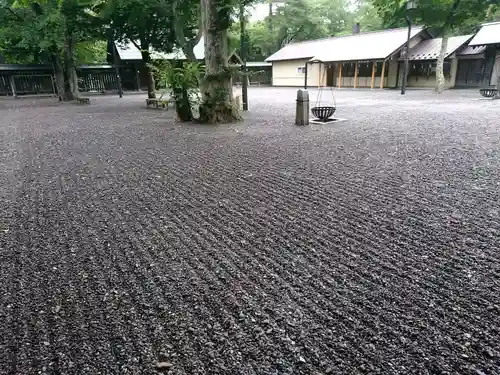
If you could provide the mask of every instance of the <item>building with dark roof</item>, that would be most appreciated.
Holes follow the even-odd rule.
[[[305,86],[307,76],[307,86],[364,87],[394,88],[400,86],[402,80],[408,28],[400,28],[373,32],[357,33],[350,35],[289,44],[265,60],[273,64],[273,86]],[[495,37],[500,38],[500,29],[497,34],[493,29],[499,27],[500,23],[485,24],[477,35],[462,35],[449,38],[444,62],[445,87],[449,88],[457,86],[486,86],[497,76],[492,73],[493,61],[488,54],[484,54],[488,47],[480,44],[476,46],[467,43],[478,38],[478,43],[500,43]],[[408,75],[408,87],[433,87],[436,83],[436,66],[441,47],[442,38],[434,38],[423,26],[413,26],[410,38],[410,63]],[[469,71],[468,75],[474,76],[473,80],[461,77]]]

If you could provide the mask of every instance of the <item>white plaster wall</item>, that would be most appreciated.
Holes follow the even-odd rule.
[[[307,61],[309,60],[303,59],[299,60],[290,60],[273,62],[272,68],[273,78],[273,86],[286,86],[303,87],[306,74],[297,72],[298,67],[305,67]],[[307,65],[308,69],[308,86],[318,86],[319,83],[323,81],[324,71],[324,66],[320,63],[309,64]]]

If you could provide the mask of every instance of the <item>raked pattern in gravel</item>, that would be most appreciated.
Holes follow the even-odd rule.
[[[327,374],[500,374],[500,102],[481,100],[476,92],[449,91],[439,97],[428,91],[410,91],[405,98],[394,91],[337,91],[338,116],[348,120],[331,125],[293,126],[295,89],[254,88],[250,92],[251,113],[243,124],[213,127],[177,124],[171,111],[145,110],[142,96],[94,97],[90,106],[58,105],[51,100],[0,100],[0,374],[240,374],[244,375]]]

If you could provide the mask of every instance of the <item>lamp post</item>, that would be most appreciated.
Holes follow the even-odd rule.
[[[406,91],[407,80],[409,67],[409,54],[410,50],[411,28],[412,27],[411,12],[412,10],[416,9],[417,5],[417,0],[408,0],[406,4],[407,13],[406,15],[406,19],[408,26],[408,30],[407,41],[405,51],[405,58],[403,76],[401,91],[401,94],[404,95]]]

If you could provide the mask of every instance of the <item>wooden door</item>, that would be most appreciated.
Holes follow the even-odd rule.
[[[331,87],[335,86],[336,84],[336,68],[335,70],[336,65],[334,64],[329,64],[325,66],[327,70],[326,73],[326,86]]]
[[[466,60],[458,60],[457,74],[455,86],[458,87],[480,87],[484,73],[485,67],[485,59],[468,59]]]

